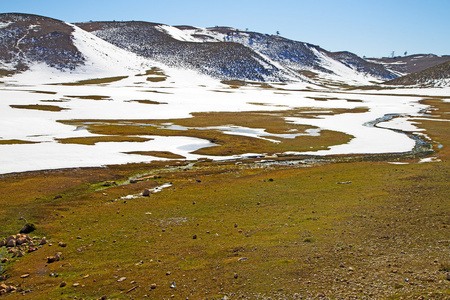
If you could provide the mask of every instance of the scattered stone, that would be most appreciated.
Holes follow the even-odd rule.
[[[238,278],[238,274],[236,273],[234,273],[234,279],[237,279]]]
[[[68,284],[64,281],[63,281],[60,283],[60,287],[64,287]]]
[[[57,252],[54,256],[47,257],[47,261],[48,263],[52,263],[56,261],[59,261],[61,259],[62,255],[62,253],[61,252]]]
[[[46,237],[43,237],[39,243],[39,245],[43,245],[47,243],[47,241]]]
[[[22,228],[20,231],[20,233],[24,233],[27,234],[32,232],[36,230],[36,225],[32,223],[26,223]]]
[[[446,279],[450,281],[450,273],[449,271],[446,275]]]
[[[237,260],[239,261],[245,261],[249,259],[246,257],[242,257]]]
[[[156,289],[157,286],[154,282],[152,285],[151,283],[150,289]]]
[[[142,259],[141,261],[140,261],[134,265],[137,265],[135,266],[142,265],[144,263]]]
[[[0,275],[0,281],[5,281],[6,280],[6,276],[4,275]]]
[[[68,244],[64,242],[60,242],[59,241],[58,246],[62,247],[66,247],[67,245]]]
[[[126,277],[122,277],[118,279],[117,282],[122,282],[126,280]]]
[[[171,273],[172,272],[168,271],[166,273],[167,276],[171,275]]]
[[[170,287],[171,288],[176,288],[176,284],[175,281],[173,281]]]
[[[91,275],[88,274],[84,276],[83,275],[83,279],[85,279],[89,277]]]
[[[62,195],[58,195],[54,197],[54,200],[59,199],[63,198],[62,197]]]
[[[19,277],[21,278],[27,278],[31,275],[27,273],[28,274],[24,274]]]
[[[195,235],[194,234],[193,239],[197,239],[197,235]]]
[[[73,287],[77,287],[80,286],[80,283],[75,283],[71,286]]]
[[[130,288],[130,289],[125,292],[128,293],[129,293],[134,290],[138,288],[139,286],[139,285],[132,288]]]
[[[117,185],[118,184],[114,181],[107,181],[103,183],[104,188],[105,187],[108,187]]]
[[[146,188],[146,190],[145,188],[142,194],[142,196],[149,197],[151,193],[151,190]]]
[[[15,247],[16,245],[16,240],[14,239],[9,239],[6,245],[8,247]]]
[[[348,270],[349,272],[353,272],[355,270],[351,267],[349,267]]]
[[[22,257],[26,254],[22,251],[19,251],[17,254],[17,257]]]

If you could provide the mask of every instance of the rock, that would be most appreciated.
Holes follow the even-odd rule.
[[[349,272],[353,272],[355,270],[351,267],[349,267],[348,270]]]
[[[150,197],[151,191],[150,189],[144,189],[143,194],[142,192],[142,196],[148,197],[149,195]]]
[[[0,259],[1,263],[5,263],[8,262],[8,258],[1,258],[1,261]]]
[[[32,232],[36,230],[36,225],[32,223],[26,223],[22,228],[20,231],[20,233],[24,233],[27,234]]]
[[[449,271],[446,275],[446,279],[450,281],[450,273]]]
[[[246,257],[242,257],[237,260],[239,261],[245,261],[249,259]]]
[[[238,278],[238,274],[236,273],[234,273],[234,279],[237,279]]]
[[[6,276],[4,275],[0,275],[0,281],[5,281],[6,280]]]
[[[63,198],[62,197],[62,195],[58,195],[54,197],[54,200],[59,199]]]
[[[122,277],[118,279],[117,282],[122,282],[126,280],[126,277]]]
[[[193,239],[197,239],[197,235],[195,235],[194,234]]]
[[[151,283],[150,289],[156,289],[157,286],[154,282],[152,285]]]
[[[80,283],[75,283],[71,286],[73,287],[77,287],[80,286]]]
[[[47,243],[47,241],[46,237],[43,237],[39,243],[39,245],[43,245]]]
[[[16,239],[16,245],[21,245],[26,243],[27,241],[28,240],[24,237],[20,237]]]
[[[64,287],[68,284],[64,281],[63,281],[60,283],[60,287]]]
[[[9,239],[6,245],[8,247],[15,247],[16,245],[16,240],[14,239]]]
[[[28,274],[24,274],[19,277],[21,278],[27,278],[31,275],[27,273]]]
[[[6,239],[4,239],[0,241],[0,247],[6,246]]]
[[[173,281],[170,287],[171,288],[176,288],[176,284],[175,281]]]
[[[22,251],[19,251],[17,254],[17,257],[22,257],[26,254]]]
[[[61,242],[60,243],[59,241],[58,246],[62,247],[66,247],[67,245],[67,243]]]
[[[47,257],[47,261],[48,263],[52,263],[56,261],[59,261],[61,259],[62,255],[62,254],[63,253],[59,252],[57,253],[53,256]]]

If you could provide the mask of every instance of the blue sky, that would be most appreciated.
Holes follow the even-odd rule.
[[[103,0],[78,0],[74,1],[48,0],[0,0],[0,12],[16,12],[38,14],[70,22],[122,20],[135,20],[155,22],[171,25],[191,25],[201,27],[211,27],[217,25],[223,25],[265,33],[274,34],[278,31],[284,37],[317,45],[329,51],[351,51],[361,56],[374,57],[389,56],[394,50],[396,55],[423,53],[446,54],[450,55],[450,0],[277,0],[227,0],[221,1],[207,0],[131,0],[125,1]]]

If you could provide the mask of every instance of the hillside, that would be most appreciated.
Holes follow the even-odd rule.
[[[369,58],[366,60],[377,63],[382,64],[389,70],[397,74],[402,75],[418,72],[450,60],[450,55],[439,56],[432,54],[414,54],[416,55],[401,56],[390,58],[392,57],[374,58]]]
[[[291,40],[278,36],[238,30],[230,27],[223,27],[201,28],[189,26],[178,26],[174,27],[165,25],[145,22],[90,22],[88,23],[77,23],[76,25],[117,46],[141,55],[172,66],[183,66],[217,78],[226,79],[238,79],[264,81],[305,80],[311,80],[304,76],[306,72],[310,72],[314,75],[330,75],[332,79],[366,81],[370,79],[391,79],[397,76],[380,64],[368,62],[351,53],[331,53],[315,45]]]
[[[84,59],[82,54],[75,46],[72,39],[73,28],[69,25],[61,21],[41,16],[10,13],[12,14],[0,14],[0,55],[0,69],[4,72],[20,71],[28,69],[30,62],[43,62],[52,67],[58,69],[67,69],[72,70],[79,66],[84,64]]]
[[[422,71],[410,74],[384,83],[390,85],[398,85],[409,86],[413,85],[416,86],[429,87],[450,86],[450,61],[431,67]]]

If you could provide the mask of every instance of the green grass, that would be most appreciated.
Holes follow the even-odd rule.
[[[84,80],[74,82],[53,84],[55,85],[72,86],[97,85],[102,84],[105,84],[115,82],[128,78],[128,76],[119,76],[115,77],[97,78],[94,79]]]
[[[89,137],[84,137],[62,138],[55,139],[60,143],[65,144],[74,144],[91,145],[95,145],[96,143],[103,142],[145,142],[153,139],[148,138],[137,137],[123,136],[91,136]]]
[[[436,163],[419,164],[415,159],[404,165],[392,165],[384,161],[351,162],[343,158],[304,165],[276,165],[254,164],[249,161],[214,162],[203,160],[192,162],[169,161],[139,164],[33,172],[0,176],[0,238],[17,233],[26,221],[37,224],[36,236],[46,236],[51,243],[21,258],[14,258],[4,266],[3,274],[8,276],[7,283],[32,292],[19,296],[24,299],[63,299],[74,298],[97,299],[103,296],[114,299],[144,298],[157,299],[220,299],[224,297],[250,299],[277,299],[314,298],[323,292],[328,298],[350,299],[417,299],[421,296],[436,299],[447,299],[450,295],[450,288],[445,278],[448,267],[449,190],[448,185],[450,139],[447,122],[422,119],[419,124],[433,140],[443,145],[434,155],[443,161]],[[152,188],[169,182],[173,185],[149,197],[121,198],[130,195],[140,195],[145,188]],[[435,101],[433,115],[446,115],[446,103]],[[63,261],[48,264],[46,258],[60,251],[64,254]],[[131,184],[128,179],[145,177],[144,181]],[[17,299],[17,293],[1,296],[5,299]],[[66,248],[57,247],[59,241],[68,243]],[[60,281],[67,281],[67,287],[60,288]],[[19,278],[24,273],[31,274],[27,279]],[[169,287],[174,280],[177,285],[176,290]],[[150,290],[151,283],[157,284],[156,289]],[[72,287],[72,283],[80,283],[79,287]],[[104,184],[113,181],[118,185]],[[116,281],[125,276],[126,281]],[[49,275],[58,272],[58,277]]]
[[[95,95],[65,95],[65,97],[75,98],[89,100],[112,100],[109,96]]]
[[[319,136],[302,135],[292,139],[288,138],[269,137],[280,142],[276,143],[258,138],[236,135],[223,134],[220,130],[210,129],[199,129],[203,127],[225,126],[232,125],[254,128],[265,128],[267,133],[278,134],[286,134],[303,133],[308,129],[315,128],[311,126],[291,123],[286,121],[285,117],[316,117],[322,113],[309,109],[298,108],[297,109],[275,112],[221,112],[193,113],[193,118],[160,120],[78,120],[60,121],[65,124],[77,126],[84,126],[92,133],[103,135],[123,135],[127,136],[136,135],[185,136],[206,139],[219,146],[200,149],[194,153],[205,155],[228,155],[250,153],[266,153],[271,154],[292,151],[304,151],[325,149],[329,146],[348,142],[352,137],[344,133],[322,130]],[[323,114],[356,113],[367,111],[365,106],[352,109],[333,109],[329,111],[324,111]],[[190,130],[172,130],[164,128],[165,123],[170,123],[190,128]]]
[[[18,109],[27,109],[44,111],[59,112],[64,110],[68,110],[68,108],[63,108],[58,106],[52,105],[47,105],[36,104],[32,105],[10,105],[10,107]]]
[[[22,140],[14,139],[11,139],[7,140],[0,140],[0,145],[6,145],[23,144],[33,144],[37,142],[35,142]]]

